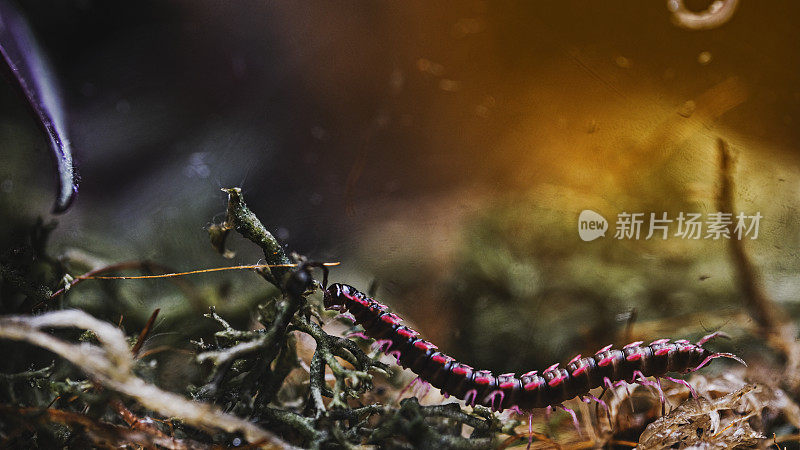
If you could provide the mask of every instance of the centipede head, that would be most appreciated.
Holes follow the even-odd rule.
[[[323,290],[323,302],[325,309],[331,310],[346,311],[346,306],[339,301],[342,296],[343,291],[348,290],[348,286],[337,283],[335,283],[328,288]]]
[[[304,262],[299,265],[295,271],[290,274],[284,286],[285,291],[290,295],[297,296],[301,296],[313,287],[315,282],[310,270],[312,268],[321,268],[323,272],[323,280],[320,286],[325,291],[329,273],[328,268],[324,263],[314,262]]]
[[[707,349],[700,346],[690,344],[688,367],[687,368],[688,371],[693,371],[705,364],[710,361],[709,357],[714,353]]]

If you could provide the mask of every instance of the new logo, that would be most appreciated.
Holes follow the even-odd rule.
[[[580,238],[584,241],[592,241],[602,236],[603,238],[608,228],[608,222],[602,215],[592,210],[582,210],[578,219],[578,230]]]

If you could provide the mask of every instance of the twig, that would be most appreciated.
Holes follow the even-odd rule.
[[[272,423],[277,422],[289,427],[302,436],[308,442],[323,440],[326,434],[321,430],[317,430],[314,419],[291,412],[270,407],[266,407],[262,409],[263,414],[263,418]]]
[[[372,378],[368,371],[373,368],[386,371],[387,366],[369,357],[351,340],[326,334],[319,325],[302,317],[296,317],[292,324],[294,328],[310,335],[316,341],[317,347],[311,361],[310,372],[310,383],[313,405],[319,417],[325,410],[321,397],[325,395],[333,398],[332,403],[333,407],[347,408],[345,401],[346,396],[356,397],[372,387]],[[325,365],[329,366],[336,379],[332,392],[325,382]],[[340,364],[336,357],[342,358],[354,366],[355,370],[347,369]]]
[[[224,247],[224,239],[230,230],[234,230],[261,247],[269,265],[279,265],[283,267],[271,267],[269,272],[262,272],[263,277],[286,293],[284,298],[261,308],[259,321],[265,326],[265,331],[256,335],[252,332],[233,330],[228,323],[212,311],[210,317],[218,321],[224,329],[216,335],[239,342],[230,347],[198,354],[198,361],[212,360],[217,368],[214,379],[202,389],[204,393],[218,393],[225,380],[225,372],[229,370],[233,362],[255,354],[249,362],[250,368],[243,380],[237,380],[240,385],[235,394],[245,408],[252,411],[259,406],[269,404],[283,380],[296,364],[297,358],[291,357],[287,352],[295,353],[291,345],[287,345],[289,325],[306,303],[304,295],[284,286],[283,279],[292,266],[281,245],[267,230],[245,203],[239,188],[223,189],[229,195],[226,221],[221,225],[209,229],[215,248]],[[283,348],[285,357],[279,359],[277,364],[273,364]],[[319,396],[316,402],[317,408],[323,404]],[[312,367],[316,367],[312,360]]]
[[[244,237],[260,246],[265,254],[266,264],[281,265],[291,264],[281,245],[263,225],[256,216],[247,206],[244,202],[240,188],[227,188],[222,190],[228,194],[228,200],[227,215],[224,223],[220,226],[210,228],[209,231],[212,237],[212,241],[217,243],[217,247],[224,246],[224,240],[230,230],[234,229]],[[277,287],[283,289],[281,281],[283,276],[289,269],[284,267],[268,269],[270,275],[264,277]]]
[[[237,390],[236,397],[240,399],[246,399],[247,408],[252,410],[253,405],[267,403],[272,400],[265,398],[276,390],[266,386],[274,386],[276,380],[270,378],[272,363],[286,344],[288,326],[298,310],[306,304],[305,298],[295,293],[286,292],[285,298],[272,305],[273,313],[261,320],[266,330],[256,336],[251,332],[233,330],[228,323],[212,311],[209,316],[220,323],[224,330],[217,334],[238,342],[231,347],[204,352],[198,355],[198,361],[212,360],[216,367],[212,381],[200,389],[204,396],[218,394],[225,380],[227,371],[231,368],[234,361],[254,354],[251,369],[242,383],[243,388]],[[234,230],[263,249],[267,265],[277,265],[281,267],[266,268],[260,275],[284,292],[283,277],[294,265],[287,257],[281,245],[266,229],[256,216],[245,204],[240,188],[222,189],[228,193],[227,217],[223,224],[210,227],[209,232],[214,246],[219,250],[224,250],[224,241],[230,230]],[[287,375],[289,370],[281,370],[281,374]],[[253,395],[257,395],[256,401],[252,402]]]
[[[10,381],[23,380],[27,381],[39,378],[47,378],[51,375],[55,365],[54,361],[49,366],[39,369],[33,370],[33,369],[21,372],[8,374],[0,373],[0,379],[5,379],[3,380]]]
[[[741,239],[734,238],[733,222],[728,227],[731,255],[738,274],[739,285],[741,289],[748,308],[759,326],[761,334],[768,339],[768,343],[784,354],[787,360],[786,371],[787,384],[793,392],[797,392],[800,387],[800,345],[796,342],[797,328],[792,322],[783,319],[789,316],[772,300],[764,290],[758,273],[747,252]],[[718,201],[719,212],[735,214],[733,171],[734,159],[724,139],[718,139],[717,144],[719,154],[720,190]]]
[[[753,313],[757,322],[767,332],[771,332],[784,323],[780,318],[777,305],[770,299],[761,286],[758,274],[745,249],[742,240],[733,238],[734,230],[732,222],[728,227],[728,231],[731,236],[729,240],[732,256],[739,275],[739,284],[743,292],[749,308]],[[733,171],[734,159],[725,141],[719,138],[717,142],[719,154],[719,165],[721,186],[718,201],[718,210],[735,216]]]
[[[160,308],[156,308],[151,315],[144,327],[141,331],[137,338],[137,340],[131,350],[132,355],[136,358],[138,355],[146,339],[149,334],[156,319],[160,311]]]
[[[156,427],[151,418],[146,419],[142,419],[138,417],[131,411],[118,399],[113,399],[110,403],[113,408],[131,429],[142,430],[155,437],[163,439],[172,439]]]
[[[9,422],[16,421],[23,425],[33,422],[44,423],[59,423],[80,428],[97,444],[104,447],[113,443],[117,446],[133,446],[162,447],[175,450],[190,449],[219,449],[219,446],[208,445],[188,439],[178,439],[164,435],[156,430],[148,428],[132,429],[98,421],[82,414],[54,409],[27,407],[22,407],[0,404],[0,412]]]
[[[106,388],[120,393],[134,399],[147,408],[154,410],[165,417],[179,417],[189,425],[207,429],[220,429],[230,432],[241,432],[249,442],[261,442],[268,447],[289,446],[273,434],[252,423],[223,412],[213,405],[188,400],[183,397],[145,382],[132,373],[133,359],[124,336],[120,330],[111,324],[100,321],[83,312],[75,310],[64,310],[33,317],[23,316],[0,317],[0,338],[22,341],[48,349],[79,367]],[[40,330],[48,327],[65,328],[81,328],[93,331],[102,347],[87,343],[75,344],[68,343]]]

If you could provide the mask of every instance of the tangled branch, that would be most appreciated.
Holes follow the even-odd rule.
[[[80,368],[101,385],[135,400],[145,407],[153,410],[166,417],[178,417],[189,425],[208,430],[222,430],[233,433],[241,432],[249,442],[268,447],[287,447],[286,443],[273,434],[250,422],[223,412],[213,405],[192,401],[147,383],[132,373],[133,358],[123,333],[112,324],[98,320],[82,311],[64,310],[33,317],[25,316],[9,316],[0,318],[0,338],[26,342],[50,350]],[[42,328],[76,328],[90,330],[96,337],[101,346],[88,343],[73,344],[60,339],[42,330]]]

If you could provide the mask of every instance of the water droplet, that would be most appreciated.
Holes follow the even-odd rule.
[[[694,112],[696,108],[696,103],[692,100],[688,100],[679,108],[678,113],[681,117],[689,118]]]
[[[115,110],[119,113],[124,114],[129,113],[131,109],[130,103],[125,100],[121,100],[117,102],[115,106]]]
[[[630,59],[620,55],[615,58],[615,62],[617,66],[621,68],[628,69],[632,67],[633,63]]]
[[[439,85],[440,89],[449,92],[453,92],[458,91],[460,87],[460,83],[458,81],[447,79],[441,79]]]

